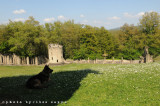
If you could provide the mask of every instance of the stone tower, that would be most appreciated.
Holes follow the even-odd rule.
[[[56,44],[49,44],[48,47],[49,63],[63,63],[64,62],[63,55],[63,46]]]

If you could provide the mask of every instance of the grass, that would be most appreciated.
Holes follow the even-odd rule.
[[[47,101],[49,106],[50,106],[49,102],[56,102],[56,103],[51,105],[57,105],[63,106],[64,105],[73,106],[77,105],[80,106],[101,105],[99,106],[114,105],[134,105],[138,106],[145,105],[160,105],[160,63],[150,63],[148,64],[132,64],[128,65],[118,64],[120,65],[112,64],[72,64],[60,66],[51,66],[50,68],[54,69],[54,71],[50,78],[52,79],[49,83],[50,86],[46,89],[38,90],[34,90],[26,89],[24,85],[25,82],[29,77],[38,73],[42,70],[44,66],[0,66],[0,100],[3,101],[10,101],[8,100],[17,101],[15,100],[21,101],[25,103],[25,101]],[[62,100],[64,102],[66,101],[67,103],[61,103]],[[42,102],[40,105],[44,105]],[[57,102],[60,101],[59,105]],[[36,105],[37,103],[31,104]]]

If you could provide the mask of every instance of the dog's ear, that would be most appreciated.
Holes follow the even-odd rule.
[[[44,69],[48,67],[48,65],[45,65]]]

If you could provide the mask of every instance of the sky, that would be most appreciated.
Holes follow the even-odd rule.
[[[63,22],[69,20],[74,20],[75,23],[84,24],[99,27],[103,26],[107,29],[111,29],[119,27],[125,24],[125,23],[137,25],[139,21],[139,20],[145,12],[149,12],[154,11],[160,13],[160,0],[0,0],[0,24],[6,24],[10,21],[8,20],[17,21],[23,21],[27,20],[29,16],[32,16],[38,21],[42,24],[50,22],[53,23],[53,22],[58,20]]]

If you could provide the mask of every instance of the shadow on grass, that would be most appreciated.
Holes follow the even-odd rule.
[[[62,101],[64,102],[70,99],[76,91],[77,90],[78,90],[80,86],[80,83],[89,73],[100,74],[96,71],[88,69],[83,69],[85,70],[80,70],[66,71],[53,73],[51,76],[51,80],[49,83],[49,87],[45,89],[39,89],[41,90],[33,89],[28,89],[25,87],[25,83],[27,79],[31,77],[32,76],[25,76],[9,77],[1,78],[0,81],[0,103],[11,100],[12,101],[23,101],[21,102],[25,104],[31,101],[31,103],[38,101],[37,102],[39,103],[44,101],[45,103],[47,100],[47,104],[51,104],[50,103],[57,105],[56,104],[63,102]]]

